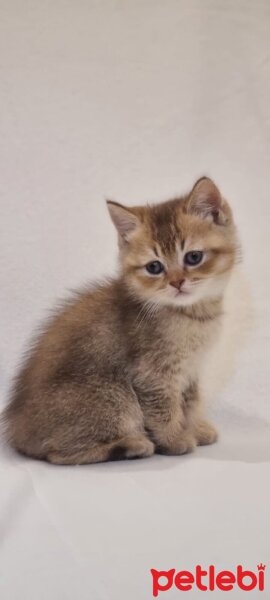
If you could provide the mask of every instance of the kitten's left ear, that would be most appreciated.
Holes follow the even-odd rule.
[[[135,209],[125,207],[118,203],[107,199],[107,206],[112,220],[117,230],[121,240],[128,241],[129,237],[135,229],[139,226],[140,222],[138,218],[135,213]]]
[[[195,184],[191,192],[186,201],[186,206],[187,212],[196,214],[204,219],[206,219],[220,225],[225,225],[227,221],[227,216],[226,204],[223,199],[218,188],[210,178],[206,177],[201,177]]]

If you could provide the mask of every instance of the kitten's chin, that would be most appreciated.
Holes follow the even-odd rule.
[[[190,306],[195,304],[201,300],[201,298],[196,298],[196,295],[195,295],[191,293],[179,293],[179,294],[174,297],[174,298],[169,300],[169,304],[176,306]]]
[[[155,301],[154,297],[152,301],[162,306],[166,306],[185,307],[194,305],[200,302],[205,299],[201,296],[196,294],[190,293],[180,293],[172,297],[171,296],[165,297],[161,300]]]

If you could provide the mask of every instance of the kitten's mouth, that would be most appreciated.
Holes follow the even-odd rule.
[[[183,290],[178,290],[176,293],[176,297],[183,295],[189,295],[190,293],[189,291]]]

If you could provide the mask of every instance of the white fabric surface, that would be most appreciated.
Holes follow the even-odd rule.
[[[221,433],[220,443],[187,457],[154,457],[149,460],[69,468],[51,466],[19,457],[3,446],[0,456],[0,600],[85,600],[147,600],[152,597],[149,569],[193,569],[195,564],[214,564],[220,569],[234,568],[238,563],[255,570],[258,562],[267,563],[270,554],[269,485],[270,440],[269,374],[269,264],[270,46],[269,40],[270,6],[268,0],[110,0],[2,1],[0,25],[1,99],[1,173],[0,238],[1,242],[0,353],[1,403],[5,402],[7,389],[31,332],[57,298],[86,280],[112,271],[116,258],[116,239],[103,202],[106,196],[131,204],[140,201],[161,200],[188,189],[201,174],[212,175],[232,204],[242,240],[244,261],[241,273],[236,273],[227,294],[224,333],[209,361],[204,376],[204,393]],[[266,570],[266,593],[252,592],[252,600],[270,596],[270,577]],[[182,594],[175,589],[159,596],[176,600]],[[230,591],[230,598],[243,597],[244,592]],[[191,591],[192,600],[202,596],[200,591]]]

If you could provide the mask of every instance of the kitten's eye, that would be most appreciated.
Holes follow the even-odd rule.
[[[160,261],[155,261],[148,263],[145,268],[150,274],[154,275],[158,275],[162,272],[164,271],[164,267]]]
[[[194,250],[196,251],[191,251],[185,254],[184,259],[184,263],[189,266],[194,266],[199,264],[202,260],[203,256],[203,252],[202,251]]]

